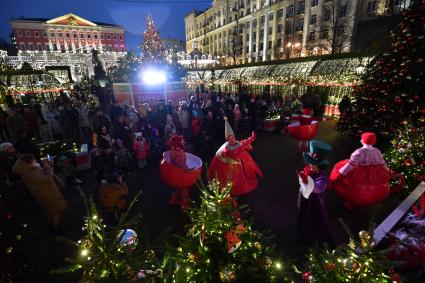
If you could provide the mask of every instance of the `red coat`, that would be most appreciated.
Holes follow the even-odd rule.
[[[209,167],[209,174],[210,178],[218,178],[219,182],[224,185],[231,180],[232,184],[232,188],[231,195],[241,195],[249,193],[256,188],[258,183],[257,178],[257,174],[262,177],[262,171],[252,158],[248,152],[253,149],[251,145],[254,139],[253,137],[249,138],[249,139],[237,142],[236,144],[232,146],[227,143],[229,142],[224,143],[218,150]]]
[[[148,154],[148,145],[144,137],[141,141],[135,141],[133,144],[133,148],[136,154],[136,158],[139,160],[140,159],[146,159]]]

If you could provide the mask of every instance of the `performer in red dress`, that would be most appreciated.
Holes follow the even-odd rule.
[[[364,132],[361,136],[362,147],[353,152],[349,160],[344,160],[336,164],[331,174],[329,188],[334,189],[345,202],[345,206],[350,209],[354,206],[367,205],[376,203],[384,199],[389,195],[390,187],[390,177],[388,169],[381,153],[377,148],[373,147],[376,141],[376,135],[371,132]]]
[[[241,141],[237,141],[229,122],[225,118],[225,137],[227,141],[219,148],[214,157],[209,168],[208,174],[211,179],[218,178],[219,182],[224,186],[228,181],[232,182],[232,188],[231,195],[243,195],[248,193],[255,189],[258,183],[257,178],[257,174],[262,177],[262,172],[248,152],[254,149],[250,144],[257,138],[254,131],[248,139]]]
[[[303,115],[297,116],[292,116],[291,119],[299,122],[291,123],[288,127],[288,132],[290,135],[298,140],[297,147],[297,153],[300,154],[307,151],[309,145],[309,141],[313,139],[317,133],[317,121],[322,118],[312,117],[313,110],[309,108],[303,108]]]
[[[174,135],[169,139],[170,155],[170,163],[184,170],[189,170],[186,163],[186,154],[184,150],[184,141],[183,136]],[[182,208],[187,208],[189,205],[189,188],[182,188],[174,191],[171,196],[170,203],[175,204],[180,204]]]

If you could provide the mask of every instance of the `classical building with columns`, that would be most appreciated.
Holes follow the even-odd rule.
[[[366,21],[372,18],[397,13],[405,6],[411,1],[363,0],[240,0],[213,0],[211,8],[201,12],[194,11],[186,15],[185,19],[186,39],[186,48],[188,53],[197,48],[203,53],[220,56],[228,63],[233,64],[264,61],[320,54],[347,52],[351,50],[356,30],[356,26],[359,21]]]
[[[12,27],[13,41],[18,51],[18,56],[2,56],[4,61],[18,69],[24,62],[28,62],[36,69],[43,69],[47,66],[70,66],[73,79],[77,80],[86,73],[93,74],[93,65],[91,61],[91,49],[99,50],[99,58],[107,69],[116,63],[118,59],[126,54],[127,49],[125,37],[125,31],[123,27],[115,25],[90,21],[71,13],[52,19],[28,18],[11,19],[10,23]]]

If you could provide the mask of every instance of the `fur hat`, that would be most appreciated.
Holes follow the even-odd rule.
[[[376,142],[376,137],[375,133],[371,132],[366,132],[361,135],[361,142],[368,145],[374,145]]]

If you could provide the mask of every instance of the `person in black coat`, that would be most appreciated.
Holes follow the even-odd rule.
[[[114,102],[111,108],[110,112],[110,116],[112,123],[116,123],[119,117],[123,114],[123,110],[120,105],[119,105],[117,101],[114,101]]]
[[[132,146],[132,132],[127,125],[124,120],[124,117],[121,115],[118,119],[114,126],[114,137],[120,139],[125,147],[129,150],[131,150]]]

